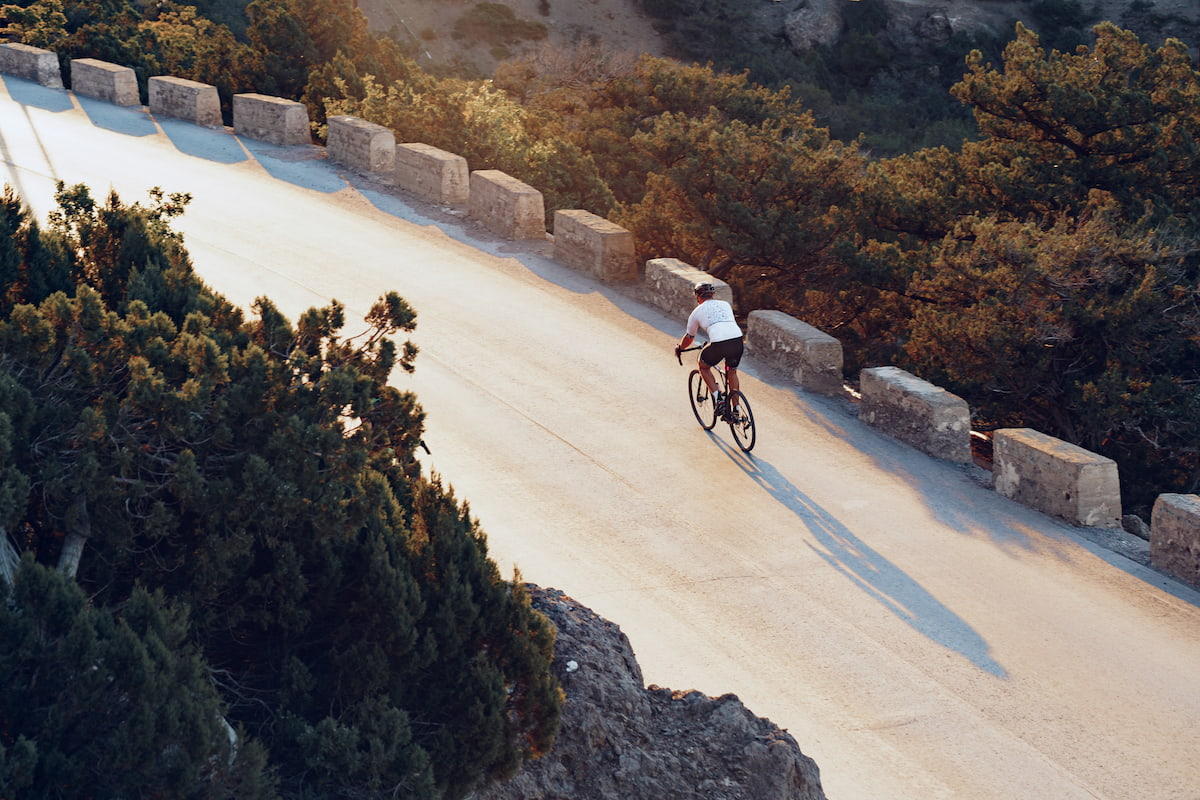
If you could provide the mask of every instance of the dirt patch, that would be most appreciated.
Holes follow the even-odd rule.
[[[504,49],[513,57],[547,44],[565,49],[582,44],[597,45],[614,51],[663,55],[665,51],[651,21],[641,10],[637,0],[506,0],[503,4],[512,10],[518,20],[545,25],[548,34],[546,39],[506,45]],[[440,2],[425,0],[358,0],[358,6],[367,18],[372,29],[381,33],[396,29],[397,37],[416,43],[420,50],[419,61],[445,66],[460,61],[471,64],[483,75],[490,75],[504,52],[492,52],[487,45],[468,45],[453,37],[455,22],[478,4],[469,0],[444,0]]]

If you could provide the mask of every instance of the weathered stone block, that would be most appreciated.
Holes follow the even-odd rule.
[[[634,281],[639,276],[632,233],[607,219],[584,210],[557,210],[554,215],[554,258],[569,267],[583,271],[604,281]]]
[[[1120,528],[1122,510],[1117,466],[1114,461],[1064,441],[1027,428],[996,430],[993,437],[993,486],[998,493],[1048,514],[1078,525],[1106,528]]]
[[[0,47],[0,73],[9,74],[27,80],[33,81],[43,86],[60,89],[64,87],[57,54],[51,51],[19,43],[2,43]]]
[[[329,160],[346,166],[363,174],[384,176],[390,181],[395,157],[395,140],[393,132],[386,127],[347,115],[336,115],[328,118],[328,131],[326,143],[327,156]]]
[[[218,92],[215,86],[183,78],[171,76],[155,76],[148,79],[149,108],[152,114],[180,119],[206,127],[222,127],[223,123]]]
[[[961,463],[970,462],[970,412],[965,401],[947,391],[896,367],[881,367],[861,370],[860,377],[861,407],[859,415],[865,422],[935,457]]]
[[[1192,494],[1161,494],[1156,500],[1152,511],[1150,545],[1150,556],[1152,565],[1196,586],[1200,586],[1200,496]]]
[[[141,104],[135,71],[131,68],[89,58],[71,59],[70,68],[71,90],[78,95],[90,96],[120,106],[132,106]]]
[[[546,238],[544,201],[541,193],[532,187],[498,170],[478,170],[470,173],[469,214],[494,233],[511,240],[532,239],[542,239]]]
[[[447,205],[465,205],[469,203],[470,189],[470,175],[466,158],[423,143],[402,143],[395,146],[395,161],[392,182],[399,188],[409,192],[428,202]],[[544,233],[544,220],[541,224]]]
[[[290,146],[311,144],[312,140],[307,109],[303,104],[282,98],[252,93],[233,95],[233,117],[235,134],[277,145]]]
[[[685,321],[697,304],[693,286],[702,280],[712,283],[716,289],[714,297],[732,303],[732,289],[727,283],[676,258],[659,258],[646,261],[642,287],[646,292],[648,301],[663,310]]]
[[[788,374],[804,389],[828,395],[838,395],[844,391],[843,378],[844,355],[842,345],[837,339],[802,321],[777,310],[754,310],[748,315],[747,348],[757,356]]]

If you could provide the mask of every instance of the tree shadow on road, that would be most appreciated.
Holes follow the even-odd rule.
[[[722,450],[749,477],[776,500],[797,515],[817,541],[810,547],[821,559],[885,608],[930,640],[963,656],[980,669],[1000,678],[1008,678],[1007,670],[991,657],[989,644],[965,621],[954,613],[901,569],[873,549],[788,480],[766,460],[743,453],[714,436]]]

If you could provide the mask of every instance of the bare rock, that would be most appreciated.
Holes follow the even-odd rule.
[[[557,590],[529,586],[532,602],[558,627],[553,668],[566,694],[561,729],[552,753],[529,764],[509,782],[477,791],[473,800],[626,800],[642,798],[693,798],[707,800],[825,800],[816,763],[803,754],[792,736],[766,719],[755,716],[731,693],[714,699],[696,691],[680,692],[654,686],[646,688],[628,639],[619,628]]]
[[[1122,517],[1122,528],[1127,532],[1147,541],[1151,541],[1151,528],[1142,518],[1134,514],[1127,514]]]
[[[950,40],[954,33],[963,27],[958,17],[952,17],[944,7],[932,7],[913,6],[903,3],[889,6],[889,20],[887,28],[888,37],[896,47],[917,47],[928,44],[944,44]]]
[[[829,46],[835,44],[840,38],[844,25],[836,0],[808,0],[802,7],[788,14],[784,21],[784,33],[792,49],[797,52],[803,52],[819,46]]]

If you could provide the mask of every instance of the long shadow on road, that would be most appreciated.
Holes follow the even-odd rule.
[[[764,490],[798,517],[812,534],[819,546],[809,545],[818,556],[869,596],[930,640],[965,657],[979,668],[999,678],[1008,678],[1007,670],[991,657],[989,645],[973,628],[944,605],[901,569],[874,550],[789,481],[767,461],[742,453],[714,435],[715,440],[728,457]]]
[[[4,85],[6,90],[13,100],[24,106],[32,106],[55,113],[73,110],[72,95],[65,90],[45,87],[35,82],[9,75],[0,75],[0,80]]]
[[[80,107],[95,126],[121,134],[135,137],[152,136],[158,133],[156,125],[140,105],[134,106],[119,106],[107,101],[77,94],[75,98]]]

